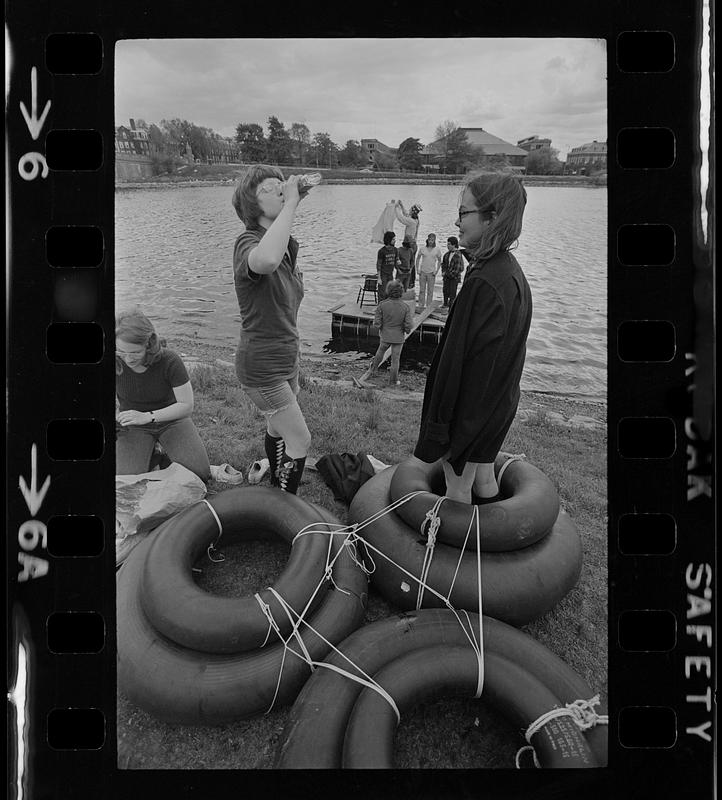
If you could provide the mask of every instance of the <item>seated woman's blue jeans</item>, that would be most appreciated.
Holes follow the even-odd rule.
[[[152,453],[156,441],[160,442],[171,461],[181,464],[207,482],[210,478],[210,466],[206,449],[194,424],[190,418],[186,418],[165,422],[159,422],[138,426],[121,426],[116,423],[116,474],[139,474],[148,471]]]

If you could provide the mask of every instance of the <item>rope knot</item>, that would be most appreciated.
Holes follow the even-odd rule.
[[[581,730],[587,730],[599,724],[608,724],[608,715],[598,715],[594,707],[600,704],[600,698],[598,694],[588,700],[580,699],[565,705],[570,712],[573,720]]]

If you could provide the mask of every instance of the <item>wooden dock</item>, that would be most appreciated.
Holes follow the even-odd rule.
[[[348,295],[328,310],[332,317],[332,336],[345,336],[378,338],[378,330],[374,324],[375,304],[366,302],[361,306],[356,300],[357,292]],[[416,314],[416,298],[410,291],[403,298],[412,311],[412,330],[409,336],[417,333],[421,343],[435,344],[440,341],[446,319],[446,314],[438,312],[442,304],[440,300],[433,300],[430,306],[424,309],[420,314]]]

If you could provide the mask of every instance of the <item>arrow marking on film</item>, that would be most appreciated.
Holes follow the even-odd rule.
[[[44,499],[50,485],[51,477],[47,476],[40,491],[37,490],[37,446],[33,444],[31,450],[31,481],[29,489],[23,477],[19,477],[19,487],[32,516],[34,517],[41,505]]]
[[[30,133],[33,140],[37,140],[43,126],[51,105],[51,100],[47,101],[41,116],[37,118],[37,68],[32,66],[31,73],[31,114],[29,114],[24,103],[20,100],[20,108],[25,120]]]

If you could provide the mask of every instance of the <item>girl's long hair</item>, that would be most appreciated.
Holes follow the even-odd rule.
[[[144,345],[146,349],[145,356],[142,362],[143,366],[149,366],[155,363],[161,358],[162,350],[166,343],[164,339],[159,338],[150,320],[136,307],[131,309],[121,311],[116,314],[115,337],[133,344]],[[116,356],[116,375],[122,374],[124,363],[120,357]]]
[[[471,192],[480,211],[490,222],[484,231],[480,240],[472,252],[474,261],[487,260],[500,252],[512,249],[521,234],[523,215],[527,199],[526,191],[520,178],[510,173],[485,173],[472,174],[467,180],[465,185]]]

